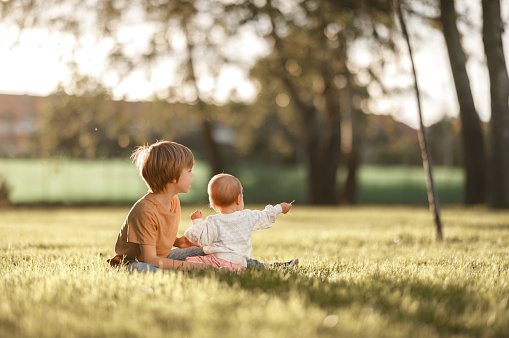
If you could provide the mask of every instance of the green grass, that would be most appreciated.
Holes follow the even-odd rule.
[[[53,203],[76,204],[91,203],[130,204],[137,199],[148,189],[138,176],[134,165],[128,160],[54,160],[48,161],[32,159],[1,159],[0,164],[0,178],[4,177],[12,189],[11,198],[12,203]],[[419,167],[398,167],[362,166],[359,171],[359,186],[358,199],[361,204],[397,203],[402,204],[427,204],[427,199],[424,170]],[[243,182],[246,203],[278,203],[285,200],[290,201],[294,199],[299,203],[306,203],[306,178],[304,168],[297,168],[238,167],[230,171]],[[433,171],[440,202],[459,204],[462,200],[464,174],[460,168],[437,168]],[[182,197],[182,202],[196,204],[207,202],[206,188],[209,178],[209,168],[204,162],[197,162],[194,170],[196,177],[190,192]],[[343,183],[344,172],[339,170],[338,176]]]
[[[280,216],[274,228],[253,234],[253,257],[266,261],[284,260],[300,257],[299,269],[289,271],[269,270],[245,272],[241,274],[220,274],[212,271],[138,274],[110,268],[104,260],[111,255],[118,230],[129,208],[8,209],[0,211],[0,337],[11,337],[289,337],[501,337],[509,335],[509,251],[509,212],[483,209],[442,208],[445,242],[435,242],[432,216],[426,208],[404,207],[310,208],[296,203],[290,214]],[[188,216],[195,208],[185,207],[183,213],[180,234],[189,226]],[[205,216],[212,211],[203,208]]]

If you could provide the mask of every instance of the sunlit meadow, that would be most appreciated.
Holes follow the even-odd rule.
[[[253,237],[253,257],[268,262],[299,257],[300,267],[290,270],[249,270],[240,274],[222,274],[212,271],[139,274],[109,267],[105,259],[112,255],[115,238],[129,207],[106,208],[10,209],[0,211],[1,254],[0,269],[0,337],[7,337],[380,337],[509,337],[509,251],[509,212],[482,209],[443,208],[445,242],[435,242],[433,219],[426,207],[396,207],[312,208],[295,204],[290,214],[280,216],[272,229],[255,233]],[[189,226],[188,216],[195,208],[184,207],[180,233]],[[212,212],[204,207],[204,214]]]

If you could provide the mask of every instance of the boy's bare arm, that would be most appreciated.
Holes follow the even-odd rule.
[[[202,263],[198,263],[182,261],[174,260],[157,256],[155,246],[151,245],[140,245],[140,247],[144,262],[164,269],[177,269],[184,270],[203,269],[209,267]]]
[[[180,248],[186,248],[194,246],[195,247],[200,247],[200,246],[193,243],[188,240],[185,236],[180,236],[182,237],[177,237],[174,243],[174,246]]]
[[[180,236],[182,237],[177,237],[174,243],[174,246],[180,248],[187,248],[192,246],[199,247],[201,246],[194,243],[193,243],[185,236]],[[200,210],[196,210],[192,215],[191,213],[191,220],[201,219],[202,218],[202,214]]]

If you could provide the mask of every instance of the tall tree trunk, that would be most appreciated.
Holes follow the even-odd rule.
[[[277,59],[276,72],[282,81],[296,109],[301,132],[301,136],[299,140],[303,145],[306,153],[308,186],[309,194],[308,200],[310,204],[321,205],[338,205],[337,172],[340,160],[341,132],[341,123],[339,101],[331,85],[332,75],[324,62],[319,65],[325,86],[323,93],[326,104],[325,112],[327,116],[326,125],[322,127],[316,123],[319,113],[314,105],[301,99],[295,85],[288,77],[285,67],[286,60],[281,53],[281,40],[273,31],[274,44],[278,55]]]
[[[211,169],[211,175],[218,174],[224,172],[224,169],[221,157],[220,155],[219,146],[213,137],[213,125],[206,117],[202,123],[202,133],[204,140],[205,148]],[[204,105],[200,103],[200,109],[204,109]]]
[[[490,81],[491,115],[490,128],[490,152],[489,199],[490,206],[497,208],[509,208],[509,106],[508,102],[509,96],[509,80],[502,43],[502,30],[500,2],[497,0],[482,0],[483,20],[483,38],[489,73]]]
[[[302,128],[305,132],[301,140],[306,151],[308,170],[307,175],[309,196],[308,200],[310,204],[319,205],[334,205],[338,204],[337,172],[339,164],[340,150],[340,122],[338,117],[330,119],[327,128],[320,130],[314,121],[316,113],[313,108],[298,100],[294,100],[296,106],[302,117],[301,122]],[[336,115],[340,115],[338,110]],[[325,137],[320,135],[327,135]]]
[[[463,155],[464,167],[466,175],[464,203],[470,205],[486,202],[486,157],[484,147],[484,143],[480,119],[475,107],[470,85],[469,79],[466,68],[466,58],[460,42],[460,35],[456,23],[456,14],[454,4],[454,0],[441,0],[440,4],[441,8],[441,21],[443,28],[443,32],[449,55],[449,59],[453,76],[460,110],[460,117],[462,125],[462,133]]]
[[[223,164],[220,155],[219,146],[213,136],[213,126],[206,111],[206,104],[202,101],[199,88],[197,82],[196,74],[192,54],[194,47],[188,32],[185,19],[182,23],[187,43],[187,51],[188,55],[187,60],[187,65],[189,74],[189,78],[193,85],[196,93],[198,107],[202,116],[202,123],[201,127],[204,145],[204,146],[211,170],[211,176],[218,174],[224,171]]]
[[[359,142],[356,117],[359,113],[352,107],[351,78],[351,74],[345,71],[345,86],[340,91],[340,104],[342,117],[341,120],[341,152],[345,159],[347,171],[347,175],[339,203],[343,204],[354,205],[357,201],[358,180],[357,173],[360,161],[359,150]]]
[[[333,76],[326,62],[321,61],[321,73],[325,86],[323,93],[326,102],[327,126],[320,133],[325,135],[319,144],[317,149],[320,153],[321,157],[319,161],[323,172],[316,177],[320,179],[320,182],[316,182],[321,191],[318,192],[318,196],[313,195],[316,204],[336,204],[339,202],[337,184],[337,172],[339,165],[341,153],[341,115],[340,102],[336,88],[332,85],[333,81]]]
[[[338,166],[337,161],[333,158],[337,155],[325,149],[320,151],[319,147],[313,146],[308,146],[308,162],[309,168],[308,172],[309,194],[309,203],[315,205],[334,205],[338,203],[338,198],[337,181],[336,177]]]
[[[357,175],[359,164],[359,152],[358,147],[355,143],[347,155],[346,161],[347,169],[347,175],[345,183],[343,190],[342,197],[340,203],[345,204],[352,205],[357,203],[358,179]]]

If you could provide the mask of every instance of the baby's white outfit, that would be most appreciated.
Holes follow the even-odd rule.
[[[258,230],[262,230],[270,228],[275,221],[277,216],[282,212],[282,208],[279,204],[275,206],[267,205],[263,211],[246,209],[229,214],[216,214],[207,217],[205,221],[201,218],[193,220],[193,225],[185,231],[184,235],[190,242],[204,247],[205,253],[210,254],[218,258],[247,267],[247,261],[251,256],[252,247],[250,238],[253,231]]]

